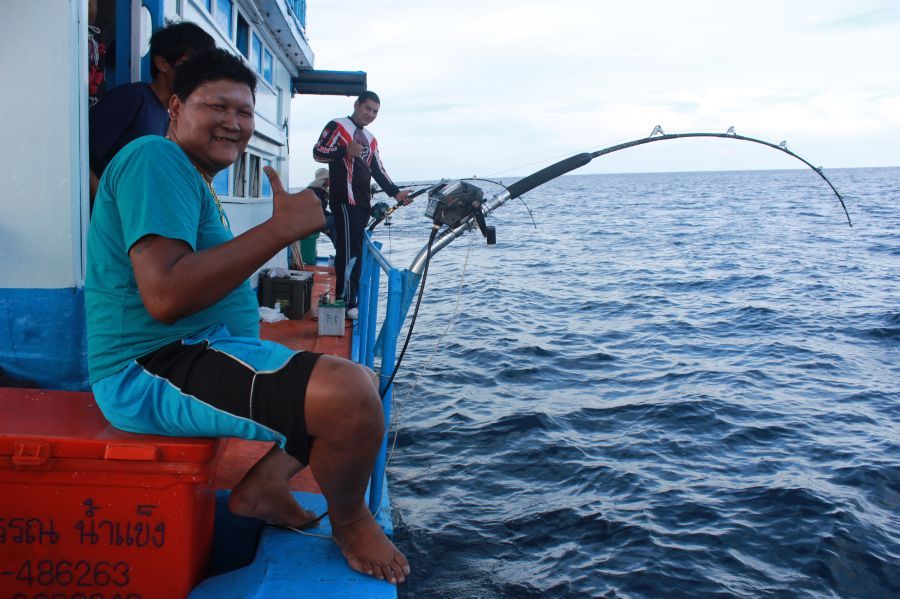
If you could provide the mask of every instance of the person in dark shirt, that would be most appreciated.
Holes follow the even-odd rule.
[[[315,173],[314,180],[308,184],[307,188],[314,192],[321,202],[323,211],[325,218],[325,227],[323,231],[335,246],[334,219],[332,214],[329,210],[329,188],[330,186],[328,170],[324,168],[318,168]]]
[[[188,58],[191,53],[202,49],[215,47],[215,41],[208,33],[194,23],[182,22],[169,25],[154,33],[150,41],[151,71],[152,81],[148,83],[138,82],[119,86],[105,95],[102,100],[90,109],[89,118],[90,197],[92,206],[99,181],[106,167],[118,151],[130,142],[145,135],[165,135],[169,124],[168,107],[172,92],[172,83],[176,66]]]
[[[373,91],[366,91],[357,98],[352,116],[331,120],[323,130],[312,152],[316,161],[329,164],[330,179],[329,200],[334,219],[336,255],[335,259],[336,281],[336,292],[347,302],[349,318],[354,319],[358,316],[357,295],[361,266],[361,257],[364,232],[371,211],[371,179],[375,179],[384,191],[399,202],[408,203],[409,190],[401,191],[391,180],[385,170],[380,158],[377,141],[372,133],[364,128],[376,120],[380,107],[380,99]]]

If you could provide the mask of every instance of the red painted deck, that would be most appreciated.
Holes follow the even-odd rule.
[[[334,277],[333,270],[326,267],[306,267],[315,272],[314,280],[312,308],[303,320],[289,320],[271,324],[262,323],[261,338],[278,342],[291,348],[335,355],[349,358],[351,347],[351,326],[348,320],[344,337],[333,336],[319,337],[317,333],[317,320],[313,320],[317,314],[317,297],[334,286]],[[215,479],[215,487],[219,489],[230,489],[239,481],[254,463],[268,451],[272,444],[238,439],[229,439],[221,445],[219,467]],[[320,493],[309,468],[305,468],[291,479],[292,490]]]

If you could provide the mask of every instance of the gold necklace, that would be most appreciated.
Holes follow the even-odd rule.
[[[189,160],[194,167],[196,171],[211,193],[219,213],[221,221],[226,230],[230,230],[227,218],[221,202],[213,186],[211,181],[206,178],[193,160],[192,161],[188,155]],[[170,141],[177,144],[173,138],[166,134],[165,138]]]
[[[229,225],[221,202],[212,184],[212,182],[205,178],[196,166],[194,165],[202,179],[206,184],[212,195],[219,213],[221,221],[226,230],[229,230]]]

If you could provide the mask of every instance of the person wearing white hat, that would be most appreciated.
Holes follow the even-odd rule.
[[[315,171],[314,179],[307,185],[307,189],[312,190],[320,200],[325,218],[325,227],[323,231],[329,238],[336,247],[336,243],[334,231],[334,218],[329,209],[329,173],[327,168],[320,168]]]

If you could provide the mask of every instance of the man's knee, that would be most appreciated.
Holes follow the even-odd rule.
[[[384,415],[381,401],[374,378],[374,373],[368,368],[354,363],[348,362],[339,380],[344,380],[349,392],[339,394],[336,400],[336,408],[343,417],[349,417],[348,427],[355,429],[357,433],[362,434],[368,433],[380,438],[384,431]]]
[[[381,439],[385,428],[382,406],[373,372],[366,367],[344,360],[322,355],[314,370],[307,393],[307,422],[310,433],[315,436],[332,432],[345,437],[362,440]]]

